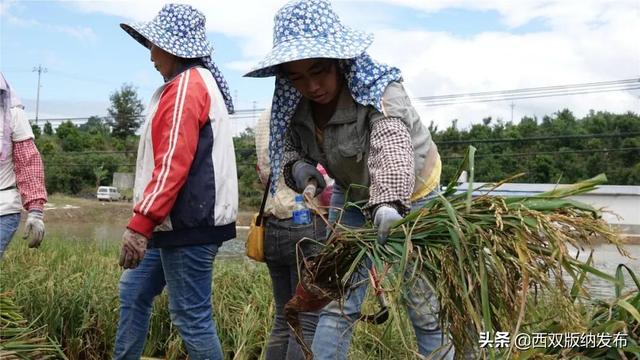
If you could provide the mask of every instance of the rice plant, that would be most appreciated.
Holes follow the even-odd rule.
[[[450,333],[459,356],[477,350],[479,333],[501,331],[517,334],[522,325],[530,292],[533,287],[542,292],[558,290],[569,296],[570,289],[560,275],[567,272],[576,282],[588,272],[617,284],[620,280],[570,256],[569,247],[581,248],[597,240],[613,244],[624,254],[620,238],[601,218],[599,210],[567,197],[588,192],[607,180],[604,175],[533,196],[501,197],[492,195],[491,191],[513,177],[491,187],[472,189],[475,148],[471,147],[457,174],[467,167],[470,176],[467,192],[456,193],[456,175],[441,195],[428,201],[421,209],[412,212],[397,224],[384,245],[378,245],[376,230],[371,227],[356,229],[335,225],[333,234],[318,255],[302,261],[303,277],[296,296],[286,308],[294,329],[296,312],[320,307],[331,300],[340,300],[349,289],[354,272],[361,271],[360,264],[365,260],[371,263],[372,284],[393,297],[398,297],[402,288],[418,278],[423,278],[432,286],[440,301],[442,326]],[[566,310],[579,316],[574,306]],[[408,273],[412,276],[397,276]]]
[[[58,344],[46,336],[46,326],[35,328],[25,319],[20,312],[20,308],[16,305],[12,298],[12,294],[7,292],[0,292],[0,359],[10,360],[27,359],[36,359],[40,360],[51,359],[66,359]]]

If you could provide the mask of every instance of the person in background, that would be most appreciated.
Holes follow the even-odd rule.
[[[36,249],[42,242],[45,232],[43,217],[44,204],[48,201],[45,185],[43,163],[34,141],[34,135],[25,114],[23,104],[11,89],[2,72],[0,72],[0,218],[0,260],[4,253],[19,225],[22,209],[26,210],[28,214],[25,226],[24,238],[30,238],[28,246]]]
[[[134,189],[134,213],[123,235],[120,263],[125,269],[120,280],[120,315],[116,337],[114,359],[140,359],[145,343],[154,298],[167,286],[171,319],[178,331],[192,360],[222,360],[223,354],[212,313],[212,293],[213,263],[219,248],[224,241],[235,238],[238,203],[237,175],[230,117],[233,107],[226,82],[211,59],[212,47],[206,37],[204,14],[189,5],[167,4],[151,22],[139,24],[120,24],[125,31],[150,51],[150,59],[165,81],[152,97],[139,142]]]
[[[298,225],[293,222],[292,213],[294,209],[296,192],[287,187],[281,176],[274,192],[269,194],[264,210],[265,222],[264,256],[271,277],[275,307],[274,321],[267,345],[266,360],[304,360],[304,355],[289,327],[284,316],[284,306],[294,296],[299,277],[298,258],[297,243],[305,237],[322,243],[326,238],[326,225],[318,213],[312,214],[310,224]],[[257,158],[257,170],[262,183],[266,188],[270,172],[268,148],[270,112],[266,111],[259,117],[255,130],[255,139]],[[312,343],[318,319],[318,312],[303,312],[299,317],[305,342],[309,345]],[[333,180],[328,177],[324,169],[318,164],[318,171],[324,175],[325,186],[323,193],[313,200],[310,207],[321,211],[325,216],[329,204],[327,199],[331,192]],[[299,255],[305,257],[312,256],[318,247],[307,239],[298,244],[301,251]]]
[[[440,156],[428,130],[422,123],[403,86],[401,73],[399,69],[374,61],[365,51],[372,42],[372,36],[343,26],[328,0],[296,0],[288,3],[277,12],[274,22],[274,44],[270,53],[245,77],[276,77],[271,116],[271,168],[273,175],[282,172],[288,187],[300,192],[312,181],[319,183],[322,176],[316,169],[316,163],[321,163],[335,181],[328,220],[356,228],[371,222],[378,232],[378,241],[383,247],[393,225],[411,210],[422,206],[430,196],[435,196],[441,172]],[[365,259],[352,279],[353,285],[342,304],[333,301],[322,310],[312,345],[315,359],[346,359],[355,321],[359,319],[361,306],[367,290],[367,272],[371,264]],[[419,354],[437,359],[454,357],[451,343],[439,326],[439,303],[430,285],[420,277],[408,282],[403,294],[416,336]],[[348,201],[360,203],[361,207],[345,206]]]

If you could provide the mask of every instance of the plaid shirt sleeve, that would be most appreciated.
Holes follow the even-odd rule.
[[[370,199],[363,209],[364,214],[370,218],[374,215],[377,208],[384,205],[394,207],[403,217],[410,209],[410,199],[415,183],[413,147],[410,134],[405,124],[400,118],[386,117],[371,123],[370,140],[370,153],[368,159],[368,166],[371,180],[370,189]]]
[[[42,211],[47,200],[47,196],[44,178],[44,170],[42,160],[32,138],[27,140],[13,143],[13,159],[16,178],[16,184],[21,194],[23,207],[27,210],[40,210]]]

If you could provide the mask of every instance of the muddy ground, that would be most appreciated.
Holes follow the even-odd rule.
[[[49,201],[45,207],[45,221],[59,223],[63,222],[78,223],[104,222],[106,218],[111,222],[126,225],[132,214],[133,203],[124,201],[110,202],[99,201],[96,199],[86,199],[54,194],[49,197]],[[244,211],[240,210],[238,217],[237,225],[242,226],[249,226],[253,211]]]

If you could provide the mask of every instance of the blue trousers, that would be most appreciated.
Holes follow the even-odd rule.
[[[284,305],[294,296],[299,277],[296,249],[297,243],[304,238],[309,238],[323,243],[326,236],[326,227],[322,219],[317,216],[312,216],[312,223],[307,225],[299,225],[293,224],[292,219],[278,219],[270,216],[266,222],[264,250],[266,263],[271,277],[275,304],[275,315],[272,329],[267,345],[266,360],[303,360],[304,356],[302,351],[287,323],[284,314]],[[306,345],[311,345],[313,340],[318,318],[318,312],[303,312],[299,314],[299,319]],[[313,243],[308,241],[303,241],[300,245],[302,253],[299,255],[306,257],[311,255],[317,250]]]
[[[12,239],[15,233],[19,226],[21,214],[19,212],[14,214],[8,214],[0,216],[0,260]]]
[[[171,321],[177,328],[192,360],[223,360],[223,354],[212,315],[212,291],[213,263],[219,246],[211,244],[161,249],[148,249],[138,268],[124,270],[120,280],[120,313],[113,359],[140,359],[146,339],[154,298],[162,292],[163,288],[167,286]]]
[[[360,318],[360,311],[368,286],[368,281],[361,281],[367,278],[370,264],[365,260],[357,272],[353,274],[352,283],[361,285],[350,289],[342,305],[334,301],[327,305],[321,312],[312,347],[315,360],[329,360],[347,359],[348,349],[350,344],[354,323]],[[424,356],[429,356],[433,359],[453,359],[454,352],[450,341],[440,328],[438,319],[439,303],[430,285],[421,278],[411,282],[409,287],[404,289],[403,294],[406,301],[407,311],[415,332],[419,353]],[[360,227],[365,224],[365,216],[355,207],[349,207],[340,213],[339,209],[343,209],[345,202],[345,192],[338,186],[334,185],[329,216],[329,221],[333,223],[337,222],[350,227]],[[425,203],[428,197],[411,205],[417,209]]]

